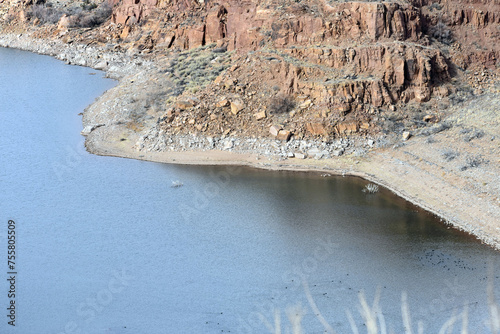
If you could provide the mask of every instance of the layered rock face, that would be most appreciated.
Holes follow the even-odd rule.
[[[116,6],[113,12],[112,16],[112,20],[114,23],[132,25],[140,22],[142,18],[150,14],[151,11],[157,6],[158,2],[157,0],[125,0],[119,1],[115,0],[111,2]]]
[[[159,3],[155,0],[125,0],[118,3],[113,15],[113,22],[121,24],[139,22],[156,8],[159,19],[164,18],[172,24],[169,29],[179,40],[176,45],[189,48],[202,44],[226,39],[230,49],[259,49],[263,43],[270,41],[276,47],[295,45],[307,46],[319,43],[328,44],[347,44],[355,38],[359,42],[374,42],[382,39],[418,41],[422,34],[420,12],[412,6],[392,3],[352,2],[338,4],[333,7],[322,1],[303,1],[298,3],[293,1],[282,6],[273,5],[263,1],[222,1],[215,3],[211,1],[206,4],[195,1],[164,1]]]
[[[293,131],[319,135],[372,130],[378,114],[397,110],[404,114],[407,104],[436,103],[455,91],[452,81],[464,70],[472,67],[496,69],[500,55],[499,31],[500,7],[498,0],[453,0],[445,1],[413,0],[398,2],[341,2],[316,0],[112,0],[113,11],[109,25],[81,33],[88,38],[104,43],[112,42],[134,54],[168,59],[182,53],[183,62],[199,58],[189,56],[190,52],[197,53],[200,47],[225,57],[232,54],[230,64],[197,89],[190,89],[192,95],[205,102],[193,119],[207,119],[202,113],[227,108],[217,103],[233,95],[238,95],[242,102],[242,109],[235,114],[239,119],[233,126],[241,128],[240,120],[261,124],[272,118],[267,110],[268,102],[279,95],[293,100],[297,108],[289,121],[295,125]],[[187,95],[185,73],[195,73],[196,63],[174,70],[166,69],[171,80],[183,83],[178,91]],[[182,113],[174,103],[166,104],[164,108],[174,115]],[[71,40],[79,37],[73,32],[69,32],[64,39]],[[189,123],[183,122],[186,131],[196,131]],[[67,29],[63,17],[59,23],[59,30]],[[211,67],[204,63],[203,68]]]
[[[282,5],[272,1],[230,1],[210,2],[182,0],[165,1],[154,4],[153,0],[125,0],[116,7],[113,19],[114,23],[141,22],[150,12],[157,22],[153,35],[155,44],[172,48],[189,49],[215,42],[229,50],[266,52],[273,49],[279,64],[270,63],[271,71],[282,80],[278,83],[283,93],[312,96],[316,104],[325,105],[344,114],[352,110],[364,110],[370,107],[380,107],[413,100],[420,102],[428,101],[437,87],[446,83],[450,76],[447,62],[441,51],[429,46],[422,27],[422,15],[419,9],[410,4],[375,2],[351,2],[330,4],[324,1],[281,1]]]
[[[473,65],[496,67],[500,55],[498,43],[491,43],[499,38],[500,6],[497,0],[439,1],[416,0],[412,2],[358,2],[263,0],[206,1],[189,0],[125,0],[116,4],[113,21],[124,26],[124,31],[150,29],[146,37],[142,37],[136,44],[150,49],[159,48],[187,50],[214,43],[220,48],[230,51],[234,50],[247,60],[238,62],[237,70],[222,73],[212,88],[212,95],[233,93],[221,86],[228,82],[238,83],[240,87],[251,87],[256,80],[267,84],[253,90],[271,98],[275,93],[268,88],[278,87],[279,93],[294,97],[297,102],[311,101],[302,108],[302,120],[308,121],[307,131],[312,135],[329,133],[340,124],[357,124],[353,132],[358,131],[377,110],[386,110],[412,102],[420,103],[430,101],[433,97],[442,98],[454,90],[449,81],[457,70]],[[249,99],[251,113],[262,112],[261,105],[253,107]],[[134,22],[148,22],[142,28],[134,27]],[[330,126],[329,130],[322,129],[324,125]]]

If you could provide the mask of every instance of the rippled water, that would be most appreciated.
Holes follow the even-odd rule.
[[[425,333],[435,333],[454,311],[461,312],[464,303],[468,305],[470,329],[475,333],[487,332],[486,271],[488,258],[496,261],[498,253],[459,232],[444,226],[435,218],[384,190],[368,196],[361,191],[366,182],[357,178],[323,177],[315,174],[262,171],[236,167],[194,167],[169,165],[90,155],[84,151],[79,113],[96,97],[116,84],[92,69],[70,66],[46,57],[8,49],[0,49],[0,289],[0,333],[269,333],[273,326],[275,310],[280,310],[283,329],[288,326],[286,311],[293,307],[302,306],[304,327],[307,333],[321,333],[323,328],[306,296],[302,281],[307,282],[313,300],[325,319],[340,333],[352,332],[345,313],[348,309],[364,333],[358,309],[358,292],[363,290],[371,303],[378,288],[385,321],[398,333],[402,332],[401,293],[407,292],[415,333],[417,321],[423,320]],[[16,222],[16,327],[8,326],[7,223],[10,218]],[[185,186],[172,188],[173,180],[180,180]]]

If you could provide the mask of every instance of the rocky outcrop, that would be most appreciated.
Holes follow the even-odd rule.
[[[386,95],[386,104],[400,98],[402,93],[408,88],[413,88],[421,91],[429,89],[433,82],[446,82],[450,77],[448,66],[445,57],[439,50],[426,48],[399,43],[386,44],[354,48],[294,48],[285,51],[298,59],[305,60],[334,69],[340,69],[349,70],[350,78],[361,76],[373,76],[381,78],[382,84],[369,85],[376,88],[371,91],[378,92],[384,89],[378,87],[384,86],[387,90],[387,94],[374,94],[378,96]],[[371,101],[377,107],[385,103],[378,97]],[[422,100],[428,100],[430,96],[426,95]],[[359,82],[368,80],[356,80]],[[393,98],[387,98],[388,94]]]
[[[280,79],[278,85],[285,94],[307,94],[344,114],[354,110],[362,110],[368,105],[379,107],[390,105],[399,101],[427,101],[431,98],[433,87],[450,79],[447,61],[440,50],[417,44],[423,37],[421,10],[409,4],[378,2],[348,2],[331,5],[319,0],[297,3],[292,1],[286,6],[269,5],[269,1],[247,0],[211,2],[189,1],[126,0],[117,4],[112,21],[124,25],[142,21],[149,13],[163,23],[155,25],[148,44],[141,40],[137,44],[154,48],[155,44],[170,48],[191,49],[215,42],[228,50],[255,51],[271,47],[279,51],[278,63],[269,63],[272,74]],[[321,82],[311,78],[322,78]],[[312,67],[312,63],[322,67]],[[429,43],[423,38],[424,45]]]
[[[110,24],[99,28],[78,31],[67,24],[67,16],[63,16],[54,30],[47,25],[38,29],[71,45],[86,45],[87,50],[97,46],[119,50],[140,67],[143,58],[157,60],[163,69],[150,78],[164,83],[158,87],[161,101],[154,100],[155,110],[165,116],[161,118],[165,133],[201,133],[212,136],[224,136],[235,133],[251,136],[270,136],[275,139],[288,140],[292,137],[314,136],[325,137],[359,134],[368,135],[377,131],[377,126],[384,123],[385,113],[400,112],[398,118],[419,103],[429,102],[426,107],[449,103],[447,95],[454,92],[451,77],[474,63],[492,69],[497,66],[500,53],[498,43],[490,43],[498,34],[497,0],[454,0],[441,4],[435,1],[417,0],[411,2],[337,2],[318,0],[222,0],[218,1],[180,0],[115,0]],[[113,69],[107,55],[92,61],[78,55],[60,54],[59,58],[78,65],[89,65],[104,69]],[[270,133],[269,129],[275,126],[277,130]]]
[[[158,2],[157,0],[120,0],[117,5],[115,1],[115,7],[113,11],[112,18],[112,22],[119,24],[126,25],[130,25],[138,23],[152,11],[157,6]]]
[[[450,23],[453,25],[470,25],[476,28],[483,28],[489,25],[496,25],[500,24],[500,12],[496,11],[491,11],[474,8],[466,8],[454,9],[450,14]]]
[[[289,45],[308,45],[318,43],[345,43],[346,39],[354,39],[371,42],[389,38],[399,40],[417,41],[422,34],[419,11],[411,6],[391,3],[350,2],[338,4],[334,8],[323,3],[323,15],[319,16],[305,5],[293,5],[277,11],[260,5],[260,1],[222,1],[214,5],[208,1],[206,5],[191,1],[169,1],[157,3],[157,0],[122,0],[115,8],[112,21],[119,24],[131,24],[139,22],[157,7],[162,14],[172,21],[171,30],[177,38],[186,38],[190,41],[183,46],[190,48],[207,43],[220,41],[226,38],[230,49],[256,49],[266,42],[272,42],[277,48]],[[186,25],[186,18],[191,22]]]

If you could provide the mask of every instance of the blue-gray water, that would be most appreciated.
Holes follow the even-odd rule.
[[[445,321],[468,305],[470,329],[474,333],[487,332],[486,271],[488,258],[497,259],[498,253],[467,236],[441,225],[438,220],[385,191],[372,195],[360,192],[366,182],[360,179],[336,177],[325,178],[314,174],[260,171],[234,167],[197,167],[177,166],[90,155],[84,151],[79,113],[101,93],[115,84],[94,70],[66,65],[50,58],[19,51],[0,49],[0,332],[29,334],[90,333],[271,333],[275,309],[280,311],[283,329],[288,326],[286,310],[298,305],[304,310],[303,323],[306,333],[323,333],[323,327],[311,307],[300,281],[306,279],[314,301],[325,319],[340,333],[351,333],[345,310],[351,312],[361,331],[365,332],[359,312],[358,291],[364,290],[370,303],[379,287],[385,320],[396,333],[402,332],[401,293],[407,291],[414,332],[421,319],[426,333],[436,333]],[[16,327],[8,325],[9,290],[7,260],[8,219],[16,222]],[[184,187],[171,188],[172,180],[182,180]]]

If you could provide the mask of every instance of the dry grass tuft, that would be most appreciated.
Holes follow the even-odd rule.
[[[374,194],[372,193],[377,193],[379,190],[379,186],[375,184],[370,184],[372,183],[365,185],[364,189],[362,191],[365,193]]]
[[[358,296],[360,305],[359,311],[363,319],[363,323],[361,328],[365,328],[367,334],[387,334],[387,325],[382,311],[379,305],[380,297],[380,289],[378,289],[375,295],[372,305],[367,302],[364,292],[360,292]],[[492,263],[490,262],[488,273],[487,293],[488,297],[488,307],[490,315],[489,323],[490,329],[492,334],[496,334],[500,333],[500,307],[496,301],[494,290],[494,272]],[[469,334],[468,311],[468,307],[465,303],[462,313],[456,314],[456,309],[451,316],[443,324],[438,333],[442,334],[458,332],[462,334]],[[298,306],[287,309],[287,316],[292,328],[292,334],[300,334],[304,333],[301,323],[305,311],[301,306]],[[336,333],[324,318],[315,303],[310,292],[307,282],[303,279],[302,283],[306,297],[311,308],[324,328],[324,333],[332,334]],[[414,334],[407,294],[403,292],[401,298],[401,311],[404,334]],[[266,325],[271,333],[278,334],[282,333],[281,319],[279,310],[275,310],[275,318],[274,328],[266,321]],[[352,314],[349,310],[346,310],[346,315],[350,325],[353,334],[359,334],[360,332]],[[424,334],[424,325],[422,321],[418,321],[416,334]],[[459,327],[454,331],[456,326]]]

